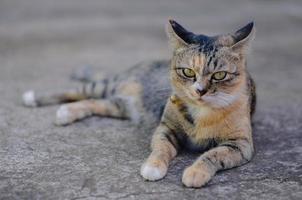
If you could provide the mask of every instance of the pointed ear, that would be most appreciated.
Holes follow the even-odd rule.
[[[193,33],[189,32],[174,20],[170,19],[166,27],[166,31],[169,42],[173,50],[173,51],[177,50],[181,48],[185,48],[189,46],[190,38],[191,36],[192,38]]]
[[[229,47],[235,52],[241,54],[245,54],[247,50],[250,45],[250,42],[254,39],[255,33],[255,31],[254,22],[251,22],[231,35],[233,39],[233,44]]]

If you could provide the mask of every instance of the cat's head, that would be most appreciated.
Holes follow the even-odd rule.
[[[176,22],[170,19],[167,28],[167,33],[173,52],[173,56],[171,62],[171,81],[173,89],[177,96],[194,104],[200,105],[204,104],[216,108],[223,108],[235,102],[240,96],[246,92],[246,71],[245,66],[246,50],[254,36],[254,24],[250,23],[232,34],[226,34],[214,36],[198,35],[188,31]]]

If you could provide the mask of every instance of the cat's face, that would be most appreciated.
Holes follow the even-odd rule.
[[[244,80],[244,70],[238,60],[239,58],[234,55],[230,55],[230,53],[223,49],[209,55],[203,53],[199,51],[198,47],[194,47],[185,50],[174,57],[174,62],[171,71],[172,84],[174,89],[178,96],[185,98],[187,98],[195,104],[201,104],[205,103],[216,108],[230,105],[234,101],[238,98],[241,92],[241,84]]]
[[[171,26],[174,35],[180,28],[182,32],[177,35],[172,36],[174,40],[175,49],[171,65],[171,81],[174,92],[180,97],[196,105],[203,105],[205,104],[214,108],[222,108],[231,104],[238,99],[244,90],[246,74],[245,67],[245,62],[242,43],[235,50],[234,45],[239,43],[238,40],[235,44],[235,38],[224,36],[207,37],[202,35],[198,36],[189,32],[185,33],[183,28],[175,22],[173,22],[175,27]],[[169,37],[171,42],[171,34]],[[191,34],[191,36],[186,35]]]

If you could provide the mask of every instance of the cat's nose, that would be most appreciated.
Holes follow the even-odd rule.
[[[207,88],[203,85],[200,83],[196,83],[198,82],[194,83],[195,90],[198,95],[202,96],[207,92]]]
[[[201,96],[202,96],[208,91],[205,89],[201,89],[197,88],[196,91],[196,93],[200,95]]]

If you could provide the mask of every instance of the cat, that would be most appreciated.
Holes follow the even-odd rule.
[[[170,61],[143,62],[119,74],[105,76],[97,80],[93,73],[76,73],[75,78],[88,81],[89,82],[76,89],[52,93],[38,93],[31,90],[23,94],[23,101],[24,105],[33,107],[66,102],[73,102],[59,106],[56,115],[56,124],[65,125],[92,115],[129,119],[139,125],[147,114],[157,120],[158,125],[154,132],[151,143],[151,153],[141,167],[140,173],[143,178],[150,181],[160,180],[166,175],[170,161],[174,158],[181,149],[187,149],[201,154],[192,165],[185,169],[182,176],[182,183],[187,187],[199,188],[207,184],[217,171],[242,165],[251,160],[254,152],[251,123],[256,104],[256,92],[254,82],[246,68],[247,51],[254,36],[255,30],[253,21],[234,33],[225,34],[214,36],[198,35],[190,32],[174,20],[169,20],[166,30],[170,45],[173,53]]]

